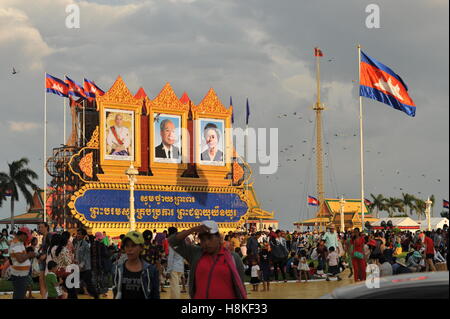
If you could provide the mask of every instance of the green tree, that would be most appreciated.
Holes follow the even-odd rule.
[[[390,197],[384,199],[384,202],[386,210],[388,211],[389,217],[393,217],[393,215],[396,211],[400,212],[404,212],[404,207],[403,202],[402,200],[397,198]]]
[[[423,217],[425,214],[426,208],[426,204],[424,200],[416,198],[415,201],[415,205],[414,203],[415,210],[420,221],[421,221]]]
[[[6,189],[5,181],[0,175],[0,207],[2,207],[3,201],[6,201],[7,199],[6,194],[7,190]]]
[[[384,196],[380,194],[376,196],[372,194],[370,194],[372,198],[372,202],[371,209],[375,208],[376,210],[376,218],[379,218],[379,212],[385,210],[386,208],[384,202]]]
[[[21,193],[25,198],[28,204],[32,204],[32,194],[29,189],[30,186],[33,190],[37,189],[37,185],[33,183],[33,180],[37,179],[38,175],[34,171],[27,167],[30,161],[26,158],[23,158],[19,160],[8,164],[9,168],[9,173],[0,172],[0,179],[2,186],[5,190],[9,190],[11,194],[10,200],[11,210],[11,231],[14,227],[14,210],[15,202],[19,200],[19,193]]]
[[[402,193],[402,197],[403,205],[410,209],[406,213],[411,216],[412,215],[415,208],[415,196],[406,193]]]
[[[434,208],[436,199],[435,198],[434,194],[430,196],[430,201],[432,202],[431,207],[431,217],[435,216],[434,215]]]

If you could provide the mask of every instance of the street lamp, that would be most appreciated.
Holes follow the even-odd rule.
[[[130,190],[130,213],[129,217],[130,225],[130,231],[136,231],[135,212],[135,208],[134,201],[135,203],[134,194],[134,186],[137,180],[136,177],[139,173],[137,169],[134,167],[132,161],[130,166],[125,172],[129,180]]]
[[[433,202],[431,201],[429,197],[428,198],[426,202],[425,200],[426,207],[425,214],[426,212],[427,224],[427,230],[430,231],[431,231],[431,218],[430,220],[431,214],[431,207]]]
[[[345,234],[345,230],[344,215],[344,211],[345,203],[346,203],[343,196],[342,196],[339,202],[340,204],[340,210],[341,226],[341,232],[344,232]]]

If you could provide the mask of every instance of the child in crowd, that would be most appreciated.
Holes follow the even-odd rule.
[[[299,274],[299,282],[301,282],[303,276],[305,278],[305,282],[308,282],[308,280],[310,268],[307,263],[306,255],[305,251],[302,251],[301,254],[298,268]]]
[[[48,295],[47,299],[65,299],[63,292],[60,285],[64,282],[61,278],[58,282],[58,279],[55,273],[57,270],[57,266],[56,262],[52,261],[49,261],[47,265],[48,272],[45,277],[45,281],[47,290],[48,291]]]
[[[164,259],[162,259],[158,268],[158,264],[157,267],[158,269],[159,267],[160,280],[161,292],[166,292],[166,290],[164,289],[167,284],[168,286],[167,278],[168,280],[167,265],[167,261]]]
[[[329,249],[329,253],[327,257],[328,263],[328,272],[326,280],[330,281],[329,277],[336,277],[338,281],[342,280],[339,276],[338,274],[340,273],[339,268],[339,256],[334,247],[330,247]]]
[[[254,260],[252,261],[251,272],[251,280],[250,282],[253,286],[253,291],[257,292],[259,287],[261,273],[259,265],[258,265],[256,260]]]
[[[271,257],[270,253],[268,249],[268,244],[264,244],[262,250],[259,255],[260,262],[261,266],[262,274],[263,287],[263,291],[269,291],[270,289],[270,285],[271,265]]]

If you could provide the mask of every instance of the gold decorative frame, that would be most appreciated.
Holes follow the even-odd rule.
[[[236,222],[224,223],[218,223],[220,229],[234,229],[242,226],[248,220],[251,209],[251,201],[241,189],[234,187],[221,187],[199,186],[178,186],[160,185],[138,184],[134,186],[136,191],[152,191],[181,192],[192,193],[199,192],[216,193],[237,194],[242,201],[246,203],[248,208],[246,213]],[[93,222],[86,220],[83,214],[79,213],[75,207],[76,200],[84,195],[85,191],[93,189],[98,190],[129,190],[129,185],[122,183],[107,183],[95,182],[84,185],[72,195],[71,200],[68,204],[72,215],[86,227],[100,229],[117,229],[123,232],[128,230],[130,226],[129,222]],[[200,225],[201,221],[197,222],[171,222],[173,223],[161,222],[146,223],[138,222],[136,224],[137,230],[141,230],[159,228],[167,228],[175,224],[182,229],[188,229]]]
[[[155,99],[151,101],[146,97],[146,104],[148,109],[149,119],[149,138],[150,166],[154,176],[175,177],[180,177],[183,172],[187,169],[189,158],[189,144],[188,125],[187,123],[189,111],[189,104],[183,104],[177,96],[169,83],[167,83]],[[154,118],[155,114],[164,114],[178,116],[181,118],[180,124],[181,138],[181,163],[163,163],[155,161],[155,137],[155,125]]]
[[[76,158],[81,156],[81,154],[84,154],[86,150],[98,150],[99,148],[99,126],[97,126],[92,134],[91,138],[85,147],[81,148],[78,152],[71,157],[68,163],[68,167],[71,172],[75,175],[79,177],[78,178],[85,183],[88,183],[92,181],[91,177],[91,181],[84,179],[82,175],[74,169],[73,164]],[[90,164],[93,171],[94,167],[94,161],[87,163]],[[84,172],[82,168],[80,167],[79,167],[82,172]]]
[[[231,128],[231,118],[233,110],[231,105],[228,109],[222,104],[215,91],[211,88],[200,104],[192,106],[192,111],[194,123],[194,159],[196,163],[198,173],[201,178],[205,178],[209,180],[223,180],[228,173],[232,171],[232,160],[233,152]],[[215,119],[224,121],[224,131],[225,135],[224,152],[224,156],[225,166],[203,165],[200,160],[201,152],[199,148],[198,142],[201,137],[200,119]]]
[[[138,169],[141,165],[141,150],[140,117],[142,113],[142,99],[135,99],[120,76],[119,76],[109,91],[104,94],[103,96],[97,97],[97,102],[100,120],[99,123],[99,132],[100,164],[103,170],[106,175],[124,175],[125,170],[130,166],[131,161],[124,161],[108,159],[105,158],[106,145],[105,126],[105,122],[104,113],[105,109],[109,109],[130,111],[134,112],[134,134],[133,138],[134,148],[134,158],[133,165]]]

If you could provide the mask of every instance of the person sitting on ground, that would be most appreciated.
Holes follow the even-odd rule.
[[[407,260],[406,266],[412,271],[410,272],[420,272],[422,269],[421,263],[422,259],[422,255],[418,251],[414,251],[406,260]]]
[[[393,271],[392,266],[388,261],[382,254],[379,258],[379,265],[380,273],[380,277],[392,276],[393,275]]]
[[[286,273],[295,278],[297,278],[297,273],[296,275],[297,268],[295,267],[294,269],[293,264],[296,258],[296,266],[298,266],[298,264],[299,260],[297,255],[293,252],[291,253],[290,254],[288,261],[287,259],[286,268]]]
[[[169,239],[170,246],[179,254],[188,261],[190,265],[189,284],[189,294],[192,299],[247,299],[247,294],[244,285],[244,266],[240,257],[235,253],[224,248],[218,226],[214,221],[204,221],[198,226],[171,236]],[[197,233],[200,240],[200,247],[192,245],[186,243],[185,238],[194,233]]]

